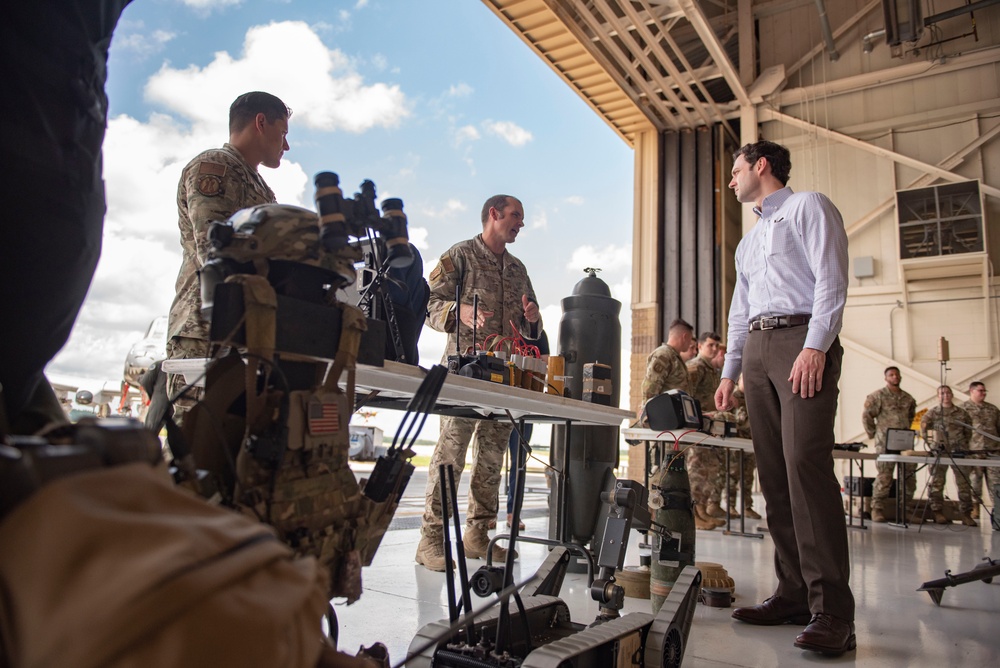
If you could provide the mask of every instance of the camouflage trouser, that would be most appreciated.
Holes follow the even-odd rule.
[[[980,467],[985,469],[986,482],[987,488],[983,500],[986,505],[993,505],[995,509],[997,505],[993,503],[993,498],[994,489],[998,486],[1000,486],[1000,468],[994,467]]]
[[[908,502],[913,499],[916,491],[916,464],[899,464],[888,462],[875,462],[877,474],[873,487],[871,509],[883,510],[894,478],[896,476],[897,466],[903,466],[905,478],[905,498]],[[876,449],[877,454],[886,454],[886,449],[884,445],[878,445]]]
[[[743,501],[744,509],[752,509],[753,505],[752,494],[756,464],[755,455],[751,452],[743,452],[732,450],[730,456],[730,471],[728,495],[728,509],[733,510],[737,508],[736,501],[740,486],[740,464],[741,458],[743,463],[743,485],[745,491]]]
[[[940,512],[943,508],[943,492],[945,484],[947,469],[952,468],[958,490],[959,504],[961,513],[970,513],[972,508],[971,497],[971,489],[967,478],[956,466],[938,465],[932,467],[929,493],[930,505],[932,510]]]
[[[717,490],[720,467],[718,453],[715,449],[707,447],[692,447],[686,451],[686,464],[692,497],[696,505],[705,505],[712,501],[713,490]]]
[[[970,481],[971,491],[974,495],[983,498],[982,484],[985,476],[987,477],[987,487],[991,486],[990,485],[987,472],[989,467],[967,467],[968,476]],[[982,455],[970,454],[969,458],[985,458],[985,454]],[[991,490],[987,489],[987,495],[991,495]]]
[[[498,494],[503,460],[512,427],[509,422],[450,417],[442,416],[440,434],[429,467],[421,534],[430,538],[439,538],[442,534],[442,512],[440,500],[440,482],[439,465],[451,463],[454,467],[454,483],[457,490],[463,472],[467,453],[471,439],[473,443],[473,457],[472,478],[470,482],[466,525],[478,527],[485,531],[490,520],[496,518],[498,509]]]
[[[717,477],[710,493],[709,502],[721,506],[722,494],[726,487],[726,451],[723,449],[713,449],[712,451],[717,460]],[[735,457],[731,454],[731,460]]]
[[[204,397],[204,387],[192,387],[181,397],[177,397],[187,385],[184,374],[168,374],[167,381],[167,393],[169,399],[177,398],[173,403],[173,417],[179,426],[182,422],[184,414]],[[183,359],[204,358],[208,357],[210,345],[208,341],[184,337],[174,337],[168,341],[166,345],[167,359]]]

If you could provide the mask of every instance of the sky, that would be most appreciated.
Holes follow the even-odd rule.
[[[235,97],[250,90],[264,90],[280,97],[293,109],[288,137],[290,148],[278,169],[260,168],[279,202],[313,208],[313,176],[320,171],[336,171],[347,196],[366,178],[376,182],[379,198],[400,197],[408,216],[411,241],[420,249],[428,275],[446,248],[481,231],[479,212],[487,197],[502,192],[523,200],[526,225],[510,249],[528,268],[551,340],[556,340],[562,299],[571,294],[585,267],[599,267],[615,298],[622,302],[623,346],[629,346],[633,150],[483,3],[475,0],[135,0],[125,11],[112,40],[107,88],[111,108],[103,156],[108,203],[102,257],[69,343],[48,366],[48,374],[119,380],[125,356],[154,317],[168,313],[181,256],[175,194],[182,167],[201,151],[222,145],[228,138],[228,108]],[[419,343],[423,366],[441,359],[445,336],[425,327]],[[624,350],[621,398],[628,404],[628,350]]]

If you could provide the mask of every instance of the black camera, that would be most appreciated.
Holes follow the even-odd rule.
[[[477,571],[472,574],[469,582],[471,590],[478,596],[484,598],[497,593],[503,590],[504,574],[504,567],[490,566],[481,566]]]
[[[382,216],[375,205],[376,187],[372,180],[366,180],[360,185],[361,190],[351,199],[345,199],[339,185],[339,176],[332,172],[320,172],[315,177],[315,201],[320,217],[320,240],[326,252],[335,252],[349,245],[351,236],[358,238],[366,236],[366,229],[371,229],[384,241],[388,252],[386,261],[390,267],[401,268],[409,266],[414,260],[409,246],[406,217],[401,198],[388,198],[382,202]]]
[[[469,362],[459,368],[459,375],[507,385],[511,385],[511,371],[505,360],[485,352],[480,352]],[[452,360],[449,356],[449,368]]]

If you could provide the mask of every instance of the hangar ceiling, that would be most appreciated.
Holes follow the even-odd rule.
[[[851,41],[841,47],[869,54],[877,41],[884,48],[885,29],[862,35],[868,25],[883,26],[883,2],[901,7],[917,0],[855,0],[848,9],[837,0],[482,0],[632,147],[638,132],[651,129],[661,132],[737,120],[741,109],[756,105],[770,96],[778,107],[798,101],[779,94],[785,84],[820,60],[837,61],[837,41]],[[944,0],[945,10],[933,16],[924,15],[918,34],[933,34],[939,21],[955,27],[957,17],[962,17],[962,26],[971,25],[971,32],[916,44],[916,39],[909,41],[908,59],[892,61],[867,72],[867,60],[851,60],[861,66],[853,74],[818,87],[799,80],[798,96],[837,94],[932,73],[920,60],[934,52],[927,48],[964,38],[963,57],[949,59],[947,67],[965,67],[998,60],[995,38],[988,31],[977,34],[975,16],[984,10],[1000,11],[1000,0]],[[768,39],[783,41],[794,54],[782,63],[757,71],[761,48],[773,51],[772,45],[757,45],[755,31],[758,20],[792,16],[785,25],[792,34],[770,34]],[[796,32],[818,36],[805,45]],[[738,121],[724,126],[734,137]]]
[[[637,131],[652,128],[662,131],[708,125],[738,115],[739,97],[746,97],[737,72],[739,61],[736,3],[676,0],[483,0],[515,32],[630,145]]]

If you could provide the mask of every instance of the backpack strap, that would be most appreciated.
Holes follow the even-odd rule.
[[[367,330],[367,324],[365,316],[361,309],[353,305],[341,303],[339,306],[342,312],[342,325],[338,347],[333,363],[326,377],[323,387],[331,391],[339,391],[339,380],[344,371],[348,371],[347,390],[349,410],[353,412],[354,406],[355,382],[355,373],[357,357],[360,346],[362,333]]]

